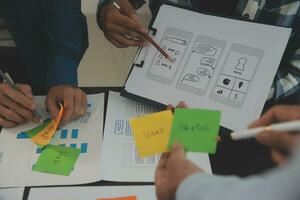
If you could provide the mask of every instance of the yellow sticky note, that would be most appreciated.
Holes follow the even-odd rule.
[[[60,111],[58,116],[57,119],[53,119],[49,124],[38,133],[32,137],[31,138],[32,141],[36,144],[41,147],[43,147],[48,144],[49,144],[51,140],[57,129],[62,117],[64,110],[63,106],[60,104],[59,103],[60,107]]]
[[[173,116],[172,112],[168,110],[169,111],[164,111],[142,116],[141,117],[133,118],[130,121],[131,128],[136,142],[136,146],[141,157],[148,156],[168,151],[167,144],[168,146],[170,132],[173,120]]]

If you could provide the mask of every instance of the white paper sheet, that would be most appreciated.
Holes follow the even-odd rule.
[[[101,148],[103,124],[104,98],[104,94],[97,94],[93,95],[88,95],[88,108],[85,116],[74,121],[64,127],[56,133],[51,143],[59,145],[64,145],[68,147],[81,148],[81,153],[75,165],[74,169],[69,176],[63,176],[32,171],[32,167],[36,162],[40,152],[36,145],[29,139],[22,132],[30,129],[36,126],[37,124],[29,123],[10,129],[2,129],[0,136],[0,187],[27,186],[50,185],[55,185],[78,184],[93,182],[101,180],[100,168],[101,152]],[[38,110],[45,120],[48,115],[45,111],[44,102],[45,97],[36,97],[36,101],[38,105]]]
[[[154,48],[150,45],[142,49],[139,55],[134,62],[138,64],[144,61],[143,67],[134,67],[125,86],[126,91],[164,104],[171,104],[175,105],[183,99],[190,107],[200,108],[208,108],[222,111],[221,125],[233,130],[244,129],[251,122],[259,116],[269,92],[275,74],[288,41],[291,29],[260,24],[206,15],[166,5],[162,5],[152,27],[157,29],[155,39],[176,60],[173,64],[167,60]]]
[[[136,150],[134,141],[129,124],[129,121],[131,117],[142,115],[156,111],[154,108],[148,105],[136,102],[120,96],[120,93],[110,91],[108,101],[105,126],[102,149],[102,168],[103,180],[133,182],[154,182],[154,176],[155,168],[159,160],[159,155],[142,158],[139,157]],[[188,157],[208,173],[211,173],[211,168],[208,154],[196,153],[188,153]]]
[[[0,191],[0,200],[22,200],[24,191],[24,187],[17,187],[15,188],[1,188]]]
[[[156,200],[154,186],[94,186],[90,187],[64,187],[42,188],[31,188],[29,195],[28,200],[96,200],[99,198],[107,198],[122,197],[135,195],[138,200]]]

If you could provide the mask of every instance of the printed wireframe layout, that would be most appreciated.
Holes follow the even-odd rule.
[[[192,33],[185,31],[169,27],[167,27],[164,33],[160,44],[163,49],[172,57],[173,62],[168,60],[159,52],[156,53],[154,57],[147,73],[146,77],[156,81],[162,83],[169,85],[174,81],[176,75],[181,63],[184,56],[186,52],[193,35]]]
[[[238,108],[241,107],[246,96],[249,91],[252,82],[260,62],[260,61],[264,54],[263,50],[253,48],[237,44],[232,44],[223,67],[222,71],[219,75],[211,94],[210,99],[214,100],[230,106]]]
[[[211,79],[214,75],[215,70],[218,66],[220,58],[226,45],[225,41],[205,36],[199,34],[196,38],[192,49],[190,50],[188,58],[181,73],[177,82],[177,88],[191,93],[193,94],[204,95],[206,91]]]

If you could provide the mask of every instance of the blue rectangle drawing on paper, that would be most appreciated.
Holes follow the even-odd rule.
[[[117,134],[123,134],[123,128],[124,120],[115,120],[115,126],[114,133]]]
[[[70,144],[71,149],[72,148],[76,148],[77,145],[75,144]]]
[[[91,104],[87,104],[87,107],[91,107],[92,105]]]
[[[17,139],[28,139],[29,138],[27,134],[28,133],[22,132],[18,134],[17,135]]]
[[[66,129],[62,129],[61,131],[61,135],[60,138],[62,139],[66,139],[67,138],[68,130]]]
[[[72,129],[71,138],[73,139],[77,139],[78,137],[78,129]]]
[[[131,127],[128,120],[127,122],[126,120],[125,133],[127,135],[132,135],[131,131]]]
[[[81,153],[87,153],[88,144],[87,143],[82,143],[81,146],[80,150],[81,148]]]

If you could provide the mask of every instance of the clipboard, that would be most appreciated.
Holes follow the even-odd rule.
[[[131,69],[120,95],[140,102],[148,103],[154,106],[162,108],[168,104],[176,105],[179,101],[184,100],[190,106],[194,108],[208,108],[222,111],[221,125],[231,130],[237,130],[244,129],[251,122],[260,116],[270,88],[288,41],[291,32],[290,28],[255,23],[244,20],[199,12],[168,4],[162,4],[157,14],[150,23],[149,34],[153,36],[157,42],[179,61],[173,65],[164,61],[157,51],[151,47],[140,47],[137,52]],[[198,24],[203,24],[207,29],[194,28]],[[277,41],[275,48],[273,41]],[[197,100],[204,101],[197,104]],[[254,36],[256,32],[261,35]],[[261,74],[269,74],[265,77]],[[245,117],[243,113],[248,113]],[[163,70],[169,68],[169,71]]]

